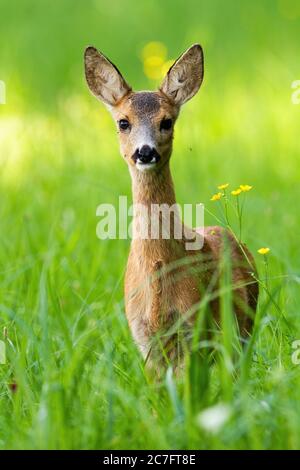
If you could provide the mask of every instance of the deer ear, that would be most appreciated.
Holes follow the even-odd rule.
[[[99,99],[109,106],[115,106],[132,88],[128,85],[115,65],[110,62],[107,58],[94,47],[88,47],[85,51],[84,61],[85,63],[85,75],[90,91]]]
[[[186,52],[181,55],[169,70],[161,85],[160,90],[179,106],[192,98],[199,89],[203,79],[204,69],[204,61],[202,48],[198,43],[189,48]]]

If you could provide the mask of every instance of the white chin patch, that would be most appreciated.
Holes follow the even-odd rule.
[[[136,164],[136,168],[140,171],[148,171],[153,169],[156,165],[156,163],[143,164],[138,162]]]
[[[136,164],[136,168],[140,171],[147,171],[153,169],[156,165],[157,162],[155,157],[148,163],[144,163],[140,162],[137,160]]]

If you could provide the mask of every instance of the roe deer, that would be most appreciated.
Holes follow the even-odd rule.
[[[148,359],[152,355],[153,338],[174,325],[178,318],[182,320],[187,330],[192,328],[197,308],[207,290],[217,293],[211,297],[210,306],[212,316],[218,323],[219,313],[218,289],[220,274],[220,262],[225,233],[229,245],[234,312],[242,335],[250,331],[257,303],[258,286],[253,275],[255,269],[252,256],[244,245],[239,244],[227,230],[218,226],[206,227],[202,235],[204,244],[197,252],[186,249],[185,240],[174,238],[174,226],[171,229],[170,239],[166,239],[161,236],[156,239],[132,239],[125,280],[125,294],[126,314],[132,334],[144,357]],[[171,154],[174,127],[181,105],[193,97],[199,89],[203,79],[203,53],[200,45],[196,44],[183,53],[169,70],[158,91],[133,92],[116,67],[102,54],[93,47],[88,47],[85,52],[85,72],[88,85],[92,93],[108,107],[116,123],[119,135],[121,152],[129,168],[132,180],[133,202],[149,207],[154,204],[164,204],[172,207],[175,203],[175,196],[169,164]],[[178,358],[178,337],[173,337],[171,343],[165,349],[167,357],[172,361]],[[134,227],[144,222],[137,212],[133,221]],[[189,229],[188,235],[197,235],[197,229]],[[176,216],[172,220],[174,225]]]

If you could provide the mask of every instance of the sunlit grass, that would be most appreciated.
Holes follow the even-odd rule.
[[[117,6],[100,1],[82,4],[67,1],[61,6],[35,6],[34,13],[22,5],[18,18],[10,19],[0,31],[1,40],[11,45],[9,55],[4,51],[3,72],[7,77],[7,104],[0,107],[0,329],[6,328],[7,365],[0,365],[0,448],[300,448],[299,366],[292,363],[292,342],[300,337],[299,309],[300,293],[298,226],[300,221],[297,199],[299,179],[299,128],[300,106],[291,105],[291,83],[298,71],[292,59],[298,45],[297,13],[292,4],[261,2],[237,7],[236,2],[217,3],[218,8],[195,0],[183,8],[170,1],[140,5],[129,1],[127,20]],[[189,44],[204,41],[206,69],[203,86],[198,95],[183,109],[177,124],[171,166],[179,203],[205,203],[205,224],[214,224],[220,215],[215,202],[209,200],[222,183],[230,183],[227,191],[237,189],[242,184],[253,185],[243,212],[242,237],[255,256],[262,281],[268,278],[269,293],[262,289],[254,333],[242,350],[232,338],[232,318],[226,285],[223,291],[223,330],[216,333],[211,342],[201,338],[192,352],[184,375],[177,379],[171,370],[157,382],[148,375],[130,334],[124,314],[123,278],[129,245],[127,240],[99,241],[96,236],[96,208],[101,202],[117,204],[119,195],[131,193],[128,171],[119,154],[115,125],[106,109],[89,94],[83,78],[82,51],[91,42],[113,59],[135,88],[157,87],[166,60],[177,57]],[[159,75],[143,75],[143,47],[154,42],[146,56],[161,56]],[[264,256],[256,252],[263,247],[269,247],[267,273]],[[12,18],[10,1],[3,6],[7,18]],[[47,28],[54,30],[58,23],[57,36],[49,38]],[[147,22],[134,19],[143,15]],[[255,25],[248,22],[255,15]],[[232,228],[238,233],[238,222]]]

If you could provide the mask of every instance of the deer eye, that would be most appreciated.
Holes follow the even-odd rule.
[[[125,119],[121,119],[118,124],[119,124],[120,131],[121,130],[125,130],[129,129],[130,125],[129,121]]]
[[[160,128],[161,132],[163,130],[170,130],[172,127],[172,119],[163,119],[160,124]]]

